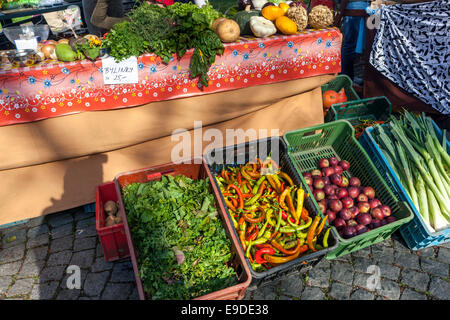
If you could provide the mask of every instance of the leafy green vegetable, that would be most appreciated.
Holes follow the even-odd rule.
[[[208,293],[226,288],[236,284],[236,277],[234,269],[226,265],[231,260],[231,244],[222,225],[215,207],[214,196],[209,192],[209,180],[193,180],[181,175],[175,177],[169,176],[163,176],[161,180],[147,183],[134,183],[124,187],[122,191],[127,218],[134,244],[139,254],[138,260],[139,272],[145,291],[151,293],[152,299],[191,299]]]
[[[104,40],[104,46],[110,49],[110,54],[118,61],[134,56],[138,56],[148,52],[156,54],[167,64],[175,53],[181,58],[189,49],[194,49],[190,67],[192,77],[200,76],[200,81],[203,86],[208,86],[208,78],[207,73],[217,54],[222,54],[224,50],[223,45],[218,37],[210,28],[214,20],[222,15],[210,5],[200,8],[196,5],[191,3],[176,3],[166,8],[162,8],[152,4],[144,3],[133,10],[129,16],[129,20],[115,25]]]

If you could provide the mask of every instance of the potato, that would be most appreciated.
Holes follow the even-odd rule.
[[[225,19],[219,23],[216,29],[216,33],[222,42],[226,43],[233,42],[239,39],[240,35],[240,28],[238,24],[233,20],[229,19]]]
[[[104,210],[107,214],[108,215],[112,215],[112,216],[116,215],[116,214],[118,210],[117,206],[115,202],[111,200],[108,200],[104,205]]]
[[[107,227],[112,226],[116,224],[115,222],[115,218],[114,217],[109,215],[106,219],[105,222],[105,227]]]

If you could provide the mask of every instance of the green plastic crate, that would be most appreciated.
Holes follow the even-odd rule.
[[[303,180],[302,173],[317,168],[318,159],[336,157],[340,160],[346,160],[350,162],[350,170],[344,172],[347,177],[355,176],[359,178],[362,186],[370,186],[374,188],[377,198],[384,204],[390,206],[393,216],[398,220],[349,239],[344,239],[338,235],[338,248],[326,255],[326,259],[333,259],[388,239],[399,227],[413,219],[414,214],[405,202],[399,200],[385,182],[365,151],[356,139],[352,125],[346,119],[337,121],[285,133],[283,137],[288,147],[288,156]]]
[[[335,104],[331,106],[325,118],[325,122],[329,122],[339,120],[348,120],[352,125],[356,125],[362,123],[362,120],[384,121],[388,119],[392,112],[392,106],[389,100],[383,96],[357,100],[346,103]]]
[[[322,95],[325,91],[332,90],[339,92],[343,87],[346,94],[347,100],[348,101],[360,100],[359,96],[353,88],[353,83],[351,79],[347,76],[345,75],[337,75],[337,77],[336,78],[321,86]],[[345,103],[337,103],[332,105],[332,106],[339,105],[346,105],[346,101]]]

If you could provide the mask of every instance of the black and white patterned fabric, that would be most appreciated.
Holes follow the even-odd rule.
[[[387,6],[381,8],[375,15],[379,15],[379,25],[370,56],[370,63],[385,76],[400,87],[447,116],[450,112],[450,0],[436,0],[432,2]]]

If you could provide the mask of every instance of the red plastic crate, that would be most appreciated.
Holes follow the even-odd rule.
[[[196,164],[192,158],[191,164],[177,164],[171,163],[133,171],[123,173],[116,176],[114,180],[116,187],[116,191],[119,196],[120,210],[125,227],[126,235],[129,243],[130,253],[136,280],[138,292],[140,300],[147,300],[152,293],[145,293],[143,287],[140,277],[138,276],[139,270],[137,259],[139,253],[134,247],[131,233],[128,224],[121,194],[122,187],[132,183],[143,183],[156,180],[160,180],[162,175],[170,175],[175,176],[180,174],[188,177],[192,179],[202,179],[209,178],[211,190],[215,197],[217,209],[228,238],[231,239],[232,251],[232,260],[230,263],[236,271],[238,284],[233,286],[204,295],[193,300],[239,300],[243,298],[252,280],[250,270],[245,262],[245,258],[241,250],[237,250],[239,246],[238,240],[231,231],[233,227],[228,217],[225,213],[225,209],[219,197],[219,192],[214,183],[211,183],[213,178],[205,161],[200,158],[201,164]]]
[[[125,231],[124,224],[122,223],[107,227],[105,227],[105,214],[103,209],[104,203],[110,200],[117,202],[118,198],[116,191],[114,182],[109,182],[96,187],[96,228],[104,253],[105,261],[109,262],[128,257],[130,256],[129,248]]]

